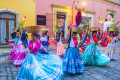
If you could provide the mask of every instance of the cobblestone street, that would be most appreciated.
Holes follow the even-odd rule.
[[[83,74],[79,74],[73,75],[65,73],[62,78],[62,80],[120,80],[120,56],[118,60],[112,60],[106,65],[100,67],[94,66],[89,66],[85,65],[84,73]],[[9,54],[11,49],[2,49],[4,50],[0,50],[0,80],[15,80],[17,76],[18,72],[20,68],[20,66],[18,67],[14,66],[11,61],[10,63],[9,60],[7,58]],[[117,45],[117,53],[119,53],[120,55],[120,42],[118,42]],[[98,46],[98,47],[103,54],[105,51],[105,47]],[[50,53],[52,51],[51,49]],[[9,51],[6,51],[7,50]]]

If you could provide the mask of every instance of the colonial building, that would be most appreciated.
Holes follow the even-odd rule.
[[[40,25],[44,28],[48,28],[49,30],[50,36],[53,36],[54,31],[55,33],[56,27],[60,21],[61,20],[63,19],[64,21],[64,38],[66,38],[66,34],[68,29],[68,27],[70,23],[74,25],[75,25],[75,17],[77,13],[77,12],[76,8],[77,9],[81,8],[83,20],[84,24],[89,24],[89,27],[93,27],[96,26],[101,28],[102,30],[103,28],[103,22],[104,22],[107,15],[107,14],[111,13],[115,16],[114,17],[116,23],[119,19],[120,21],[120,0],[46,0],[40,1],[42,0],[36,0],[36,15],[41,16],[39,15],[43,16],[46,22],[46,24]],[[39,17],[36,16],[38,20]]]
[[[53,37],[56,29],[56,25],[57,27],[61,20],[62,21],[64,22],[63,27],[64,27],[62,31],[64,33],[62,37],[66,38],[68,27],[70,23],[74,25],[76,24],[75,22],[75,18],[78,9],[81,9],[82,13],[82,17],[83,23],[89,25],[89,27],[93,27],[96,26],[101,28],[102,30],[103,28],[103,23],[105,20],[105,16],[106,18],[107,14],[112,13],[114,16],[115,22],[120,21],[120,0],[1,0],[0,3],[0,47],[6,47],[5,38],[10,39],[11,39],[11,35],[10,34],[15,27],[20,23],[24,16],[26,16],[26,21],[25,19],[24,27],[34,25],[39,25],[43,27],[41,28],[48,28],[50,37]],[[30,39],[30,36],[29,37]]]

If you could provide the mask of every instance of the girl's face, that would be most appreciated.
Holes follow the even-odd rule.
[[[33,41],[37,41],[37,37],[34,35],[31,36],[32,40]]]
[[[47,34],[43,33],[43,37],[47,36],[45,35]]]
[[[110,21],[112,17],[113,16],[109,15],[107,17],[107,21]]]
[[[16,38],[19,38],[20,37],[20,33],[18,31],[16,34]]]
[[[73,34],[72,37],[75,38],[76,38],[76,34]]]
[[[110,37],[113,37],[113,35],[114,34],[110,33]]]
[[[95,32],[94,31],[93,36],[96,36],[97,32]]]

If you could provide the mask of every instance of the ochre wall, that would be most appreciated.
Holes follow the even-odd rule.
[[[15,11],[19,13],[19,21],[21,22],[24,16],[26,16],[26,19],[24,23],[24,27],[29,26],[36,25],[36,4],[35,0],[0,0],[0,9],[10,9]],[[29,33],[29,37],[30,39],[30,35]]]

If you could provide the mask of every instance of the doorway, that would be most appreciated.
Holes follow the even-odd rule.
[[[12,39],[11,34],[10,34],[13,30],[15,28],[16,22],[16,15],[12,14],[13,13],[4,12],[2,13],[0,13],[0,45],[5,45],[6,44],[5,39],[6,38],[8,40]]]
[[[57,12],[57,18],[56,25],[62,27],[61,28],[62,38],[66,38],[66,13],[64,12]],[[62,26],[60,26],[60,25],[61,25]]]

